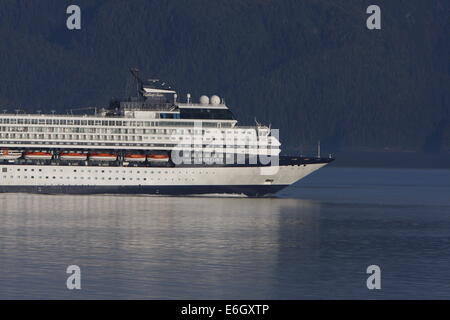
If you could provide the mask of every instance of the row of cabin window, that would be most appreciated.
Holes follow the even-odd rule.
[[[114,179],[110,177],[106,179],[105,177],[97,178],[99,177],[94,177],[91,179],[91,177],[87,177],[86,180],[108,180],[110,181],[114,180],[118,181],[120,180],[124,181],[128,180],[129,181],[133,181],[133,178],[124,178],[120,179],[117,177]],[[176,179],[179,181],[183,181],[181,180],[188,181],[194,181],[194,179],[192,178],[183,178],[185,179],[179,178],[173,178],[170,180],[175,181]],[[14,177],[15,176],[10,176],[11,179],[21,179],[21,177],[20,176]],[[137,178],[134,180],[138,181],[141,181],[141,178]],[[146,178],[142,178],[142,181],[147,181],[148,179]],[[52,179],[55,180],[58,178],[54,176],[53,175]],[[23,179],[28,179],[28,177],[24,175]],[[30,175],[30,179],[34,179],[35,177]],[[49,176],[46,176],[45,179],[50,179]],[[84,178],[80,176],[80,180],[84,180]],[[64,179],[64,177],[59,177],[60,180]],[[66,177],[66,179],[71,179],[71,177]],[[77,179],[77,177],[72,177],[72,179]],[[3,176],[4,179],[8,178],[6,177],[8,176]],[[157,178],[156,180],[161,180],[161,178]],[[43,177],[39,177],[39,179],[43,179]],[[151,178],[148,180],[153,180],[153,178]],[[169,180],[166,178],[164,178],[164,180]]]
[[[78,172],[84,173],[86,171],[87,173],[91,173],[91,171],[95,173],[113,173],[113,170],[109,170],[106,172],[107,170],[86,170],[82,169]],[[153,170],[146,174],[156,174],[154,173],[160,174],[162,173],[167,174],[170,172],[166,171],[155,171]],[[184,173],[198,174],[196,173],[202,174],[202,171],[198,172],[191,171],[191,172],[187,171]],[[6,173],[8,172],[8,168],[2,168],[2,173]],[[122,171],[122,173],[126,173],[126,170],[119,170],[115,170],[115,173],[120,173],[120,171]],[[29,169],[25,168],[24,167],[23,172],[27,172],[28,170]],[[35,169],[31,168],[30,171],[35,173]],[[19,172],[21,171],[21,168],[17,168],[16,171]],[[73,169],[73,172],[76,173],[78,169]],[[135,174],[140,174],[140,171],[136,171]],[[38,169],[38,172],[42,172],[42,169]],[[129,171],[129,173],[133,174],[134,172],[133,171]],[[53,173],[54,172],[58,171],[55,169],[53,169]],[[63,172],[62,168],[61,170],[60,168],[60,172]],[[209,172],[205,171],[206,175],[207,174]]]
[[[267,145],[258,145],[253,146],[255,148],[250,148],[251,146],[247,145],[236,145],[230,146],[228,145],[196,144],[176,143],[178,144],[162,143],[115,143],[93,142],[80,142],[58,141],[0,141],[1,144],[18,146],[22,144],[27,145],[36,145],[41,147],[46,145],[57,146],[89,146],[96,147],[100,146],[125,147],[145,147],[170,149],[176,147],[189,149],[201,147],[211,149],[216,149],[220,150],[224,149],[224,148],[228,150],[233,149],[237,150],[242,149],[249,149],[251,150],[259,148],[279,150],[279,147],[270,145],[270,140]]]
[[[109,178],[101,177],[102,178],[94,177],[86,177],[86,180],[122,180],[126,180],[133,181],[133,178],[124,178],[120,179],[117,177],[114,179],[110,177]],[[21,176],[10,176],[11,179],[21,179]],[[77,177],[65,177],[67,179],[72,179],[77,180]],[[136,181],[140,181],[142,179],[140,178],[135,178]],[[35,176],[30,176],[29,178],[31,179],[35,179]],[[45,176],[45,179],[49,179],[51,178],[49,176]],[[50,179],[57,179],[57,178],[58,177],[54,176]],[[28,179],[28,177],[29,176],[24,176],[23,179]],[[84,180],[84,177],[79,177],[80,180]],[[143,181],[147,181],[147,178],[142,178]],[[59,179],[63,179],[65,178],[61,176],[60,175]],[[39,179],[44,179],[44,177],[40,176]],[[4,179],[8,178],[6,177],[8,176],[3,176]]]
[[[166,126],[194,126],[194,122],[178,121],[136,121],[114,120],[78,120],[56,119],[34,119],[0,118],[0,124],[13,124],[36,125],[64,125],[87,126],[122,126],[141,127]],[[231,123],[203,122],[202,125],[206,127],[232,127]]]
[[[0,133],[0,138],[9,139],[34,139],[63,140],[88,140],[95,141],[93,140],[114,141],[143,141],[143,136],[135,136],[129,135],[125,136],[115,135],[83,135],[61,134],[45,134],[11,133]],[[233,141],[237,142],[238,140],[257,143],[257,139],[251,139],[248,137],[231,137],[227,139],[223,138],[219,139],[215,137],[203,137],[202,140],[204,142],[211,142],[216,141],[218,142]],[[179,137],[171,136],[158,136],[154,137],[145,137],[151,140],[171,140],[190,141],[192,137],[188,136],[177,136]],[[270,144],[272,140],[268,140],[267,143]]]
[[[134,129],[112,128],[93,128],[71,127],[19,127],[15,126],[11,127],[7,126],[0,126],[0,132],[9,133],[31,133],[35,132],[40,133],[77,133],[100,134],[98,133],[107,134],[183,134],[212,134],[228,136],[237,135],[247,135],[256,136],[255,131],[253,130],[220,130],[180,129]]]
[[[122,141],[143,141],[143,136],[124,136],[102,135],[75,135],[53,134],[32,134],[10,133],[0,133],[0,138],[9,139],[49,139],[56,140],[60,139],[65,140],[99,140]]]

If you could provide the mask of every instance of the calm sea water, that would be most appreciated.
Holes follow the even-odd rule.
[[[182,197],[78,196],[59,196],[12,194],[0,194],[0,298],[124,299],[299,299],[322,298],[336,299],[351,298],[377,299],[400,298],[450,298],[450,170],[325,168],[280,193],[279,197],[267,199]],[[82,273],[82,290],[66,290],[66,268],[70,265],[79,265]],[[373,264],[381,267],[381,291],[369,291],[366,286],[366,267]]]

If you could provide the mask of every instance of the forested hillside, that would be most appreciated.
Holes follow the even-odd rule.
[[[387,1],[338,0],[180,0],[176,1],[122,0],[19,0],[1,0],[0,5],[0,73],[0,109],[52,110],[63,111],[69,108],[108,104],[110,98],[126,95],[129,67],[137,67],[148,77],[164,79],[178,89],[182,98],[189,91],[195,98],[202,94],[217,94],[223,97],[244,124],[250,124],[257,120],[281,129],[281,138],[287,148],[296,151],[311,148],[319,139],[326,150],[407,150],[441,152],[450,150],[450,2],[446,0],[391,0]],[[82,12],[82,30],[70,32],[66,27],[66,7],[71,4],[80,5]],[[366,29],[366,7],[377,3],[382,9],[382,30]]]

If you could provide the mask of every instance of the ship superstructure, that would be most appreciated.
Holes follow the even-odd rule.
[[[280,156],[280,143],[273,129],[258,124],[252,127],[239,126],[237,120],[221,98],[216,95],[211,97],[201,96],[198,103],[193,103],[188,93],[185,102],[180,102],[176,92],[159,80],[142,81],[133,69],[133,74],[137,81],[138,95],[132,98],[112,101],[108,108],[97,108],[93,115],[24,114],[0,114],[0,192],[75,193],[190,194],[243,194],[251,196],[262,196],[274,193],[330,162],[331,158],[312,157],[308,158]]]

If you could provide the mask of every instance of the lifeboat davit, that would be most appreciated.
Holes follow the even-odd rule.
[[[113,154],[105,153],[91,153],[93,154],[89,154],[89,160],[94,161],[116,161],[117,159],[117,155]]]
[[[146,161],[146,157],[145,155],[137,154],[128,154],[124,156],[124,161],[129,162],[142,162]]]
[[[75,153],[65,152],[60,154],[60,160],[67,161],[84,161],[87,159],[87,155],[82,153]]]
[[[52,158],[52,154],[47,152],[25,152],[24,155],[25,159],[32,160],[51,160]]]
[[[169,161],[169,157],[168,155],[160,154],[155,154],[151,155],[148,155],[147,158],[149,161],[154,162],[167,162]]]
[[[0,160],[15,160],[21,157],[22,155],[22,153],[20,152],[12,152],[8,150],[1,150],[0,153]]]

